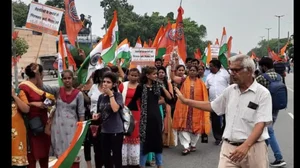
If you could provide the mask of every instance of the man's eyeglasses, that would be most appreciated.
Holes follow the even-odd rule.
[[[229,73],[238,73],[242,70],[246,68],[241,67],[243,68],[229,68],[228,72],[229,70]]]

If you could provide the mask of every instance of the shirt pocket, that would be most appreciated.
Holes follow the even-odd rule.
[[[254,123],[255,121],[255,116],[256,110],[252,109],[248,107],[246,107],[243,111],[242,109],[242,114],[241,118],[245,121],[250,123]]]

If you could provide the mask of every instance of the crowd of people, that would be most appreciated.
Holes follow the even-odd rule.
[[[32,63],[25,67],[24,72],[28,79],[20,83],[17,95],[12,88],[12,168],[35,168],[37,160],[42,168],[48,168],[49,151],[51,147],[57,158],[69,147],[76,130],[77,121],[91,120],[91,124],[84,142],[84,158],[88,168],[92,168],[92,159],[91,146],[94,150],[94,159],[96,168],[106,168],[137,167],[144,168],[148,165],[154,165],[158,168],[163,168],[163,148],[177,146],[178,141],[182,147],[182,155],[186,155],[197,150],[197,143],[201,137],[201,143],[208,143],[208,135],[212,132],[216,145],[222,145],[220,153],[219,168],[233,167],[254,168],[266,168],[271,164],[272,166],[285,165],[281,152],[274,133],[273,126],[279,112],[272,110],[271,96],[268,87],[268,83],[260,73],[255,78],[255,71],[260,68],[261,73],[270,73],[276,78],[272,59],[265,57],[259,61],[259,67],[248,55],[238,55],[230,58],[228,70],[223,68],[220,61],[216,59],[211,60],[207,68],[200,60],[187,58],[184,65],[179,65],[178,56],[174,54],[174,60],[168,64],[168,68],[163,66],[163,60],[158,58],[153,66],[143,67],[141,73],[138,68],[124,69],[119,65],[97,69],[84,85],[75,86],[74,72],[65,69],[61,74],[63,86],[49,86],[43,83],[43,67],[37,63]],[[123,121],[120,114],[125,106],[129,108],[133,115],[135,123],[135,129],[129,137],[124,135]],[[267,145],[270,144],[275,156],[275,161],[269,164]],[[71,168],[78,168],[82,158],[76,157]]]

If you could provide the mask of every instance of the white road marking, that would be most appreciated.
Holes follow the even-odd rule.
[[[291,118],[294,119],[294,115],[292,113],[288,113]]]

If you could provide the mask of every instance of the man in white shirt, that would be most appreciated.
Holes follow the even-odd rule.
[[[270,93],[265,87],[257,83],[255,79],[253,78],[255,69],[255,64],[249,56],[245,55],[237,55],[229,58],[230,63],[229,70],[231,76],[234,84],[231,85],[225,89],[223,93],[212,102],[206,101],[197,101],[185,98],[176,87],[175,89],[177,96],[184,104],[207,111],[213,111],[218,115],[226,114],[226,126],[223,135],[223,142],[220,153],[219,168],[268,168],[269,166],[267,146],[266,145],[265,140],[269,138],[267,127],[272,121],[272,101]]]
[[[215,100],[218,96],[222,94],[225,89],[229,86],[230,81],[230,77],[229,73],[225,70],[221,68],[221,62],[216,59],[212,59],[209,64],[211,73],[207,76],[206,81],[205,83],[208,90],[209,96],[209,100],[211,101]],[[214,136],[216,145],[220,145],[222,141],[222,136],[225,126],[225,120],[224,115],[219,116],[215,113],[211,113],[211,119],[213,136]]]

